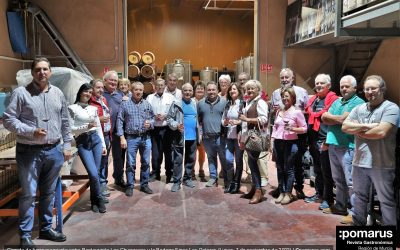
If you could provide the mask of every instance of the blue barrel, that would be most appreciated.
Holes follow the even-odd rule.
[[[6,93],[0,92],[0,117],[2,117],[5,110],[9,103],[10,99],[10,93]]]

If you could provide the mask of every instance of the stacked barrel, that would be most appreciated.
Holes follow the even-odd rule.
[[[153,87],[152,82],[156,75],[155,55],[149,51],[145,52],[142,56],[138,51],[131,51],[128,56],[128,76],[131,81],[138,81],[142,82],[144,86],[144,90],[145,94],[153,93]]]

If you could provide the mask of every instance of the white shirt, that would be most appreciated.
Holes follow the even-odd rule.
[[[152,107],[154,115],[160,114],[166,116],[172,104],[175,100],[175,98],[172,94],[164,92],[162,96],[160,96],[156,93],[148,95],[147,99],[146,99],[150,104]],[[161,121],[155,120],[154,126],[156,127],[167,126],[167,122],[165,118],[163,121]]]
[[[307,105],[309,98],[307,90],[304,89],[304,88],[294,85],[292,86],[295,92],[296,96],[296,102],[295,106],[297,110],[298,109],[304,111],[306,105]],[[281,88],[278,89],[276,89],[272,94],[272,99],[271,97],[272,105],[275,106],[284,107],[281,99]]]
[[[92,106],[85,104],[76,103],[69,106],[68,107],[70,117],[70,121],[72,133],[75,137],[79,136],[79,135],[92,130],[97,130],[98,135],[101,139],[103,148],[106,148],[105,142],[99,118],[98,113],[97,107]],[[93,122],[94,120],[98,126],[89,129],[89,123]]]
[[[225,118],[232,120],[239,120],[239,114],[240,104],[240,100],[238,99],[234,101],[236,102],[235,103],[230,105],[228,110],[225,109],[224,114],[222,117],[222,123],[224,126],[224,122]],[[237,139],[238,135],[237,130],[237,125],[231,125],[229,124],[225,127],[227,127],[227,138],[232,139]]]
[[[182,98],[182,92],[181,90],[177,88],[172,92],[171,93],[168,89],[168,87],[165,87],[164,93],[168,93],[172,95],[176,98],[176,100],[180,101]]]
[[[247,111],[249,110],[253,103],[257,102],[257,108],[258,120],[260,124],[261,128],[262,126],[266,126],[268,122],[268,104],[262,99],[260,95],[250,101],[246,101],[246,106],[247,107],[243,108],[243,115],[244,113],[247,117]],[[242,122],[242,133],[248,132],[247,131],[247,122]]]

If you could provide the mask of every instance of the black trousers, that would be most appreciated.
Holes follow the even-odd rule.
[[[156,127],[151,131],[152,153],[152,159],[151,163],[152,167],[152,175],[160,176],[161,169],[161,165],[163,161],[163,158],[165,158],[165,164],[166,176],[171,177],[172,175],[172,171],[171,167],[172,167],[171,144],[171,135],[172,131],[166,126],[161,127]]]

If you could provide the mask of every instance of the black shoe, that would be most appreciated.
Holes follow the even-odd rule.
[[[238,183],[231,183],[229,191],[229,193],[234,194],[238,193],[240,189],[240,184]]]
[[[106,204],[109,203],[109,199],[103,196],[102,198],[101,196],[101,200]]]
[[[160,175],[152,174],[151,174],[149,178],[149,182],[153,182],[157,180],[158,181],[162,180],[161,179]]]
[[[277,188],[270,193],[272,197],[276,199],[277,198],[280,196],[280,192],[279,188]]]
[[[36,249],[36,246],[31,239],[31,237],[25,237],[20,239],[20,248],[23,249]]]
[[[120,180],[117,181],[117,179],[114,184],[119,187],[122,188],[126,188],[126,184],[124,180],[122,179]]]
[[[61,242],[66,241],[66,236],[63,234],[58,232],[53,229],[49,229],[51,230],[44,231],[40,231],[39,236],[40,239],[44,239],[56,242]]]
[[[298,199],[305,199],[306,196],[305,195],[303,191],[304,190],[296,190],[296,195]]]
[[[173,183],[174,181],[173,182],[173,177],[171,176],[166,176],[166,184]]]
[[[146,185],[141,187],[140,186],[140,191],[145,193],[148,194],[153,194],[153,191],[148,187],[150,186]]]
[[[126,196],[131,197],[133,196],[133,188],[127,188],[125,192]]]
[[[92,204],[91,206],[91,210],[95,213],[99,213],[99,208],[97,204]]]
[[[109,197],[111,193],[110,192],[109,190],[105,190],[107,191],[104,191],[100,194],[104,197]]]
[[[104,198],[100,198],[102,199],[99,199],[98,203],[97,206],[98,204],[98,209],[100,213],[105,213],[107,211],[106,208]]]
[[[224,189],[224,193],[230,193],[230,184],[229,186],[225,186]]]

